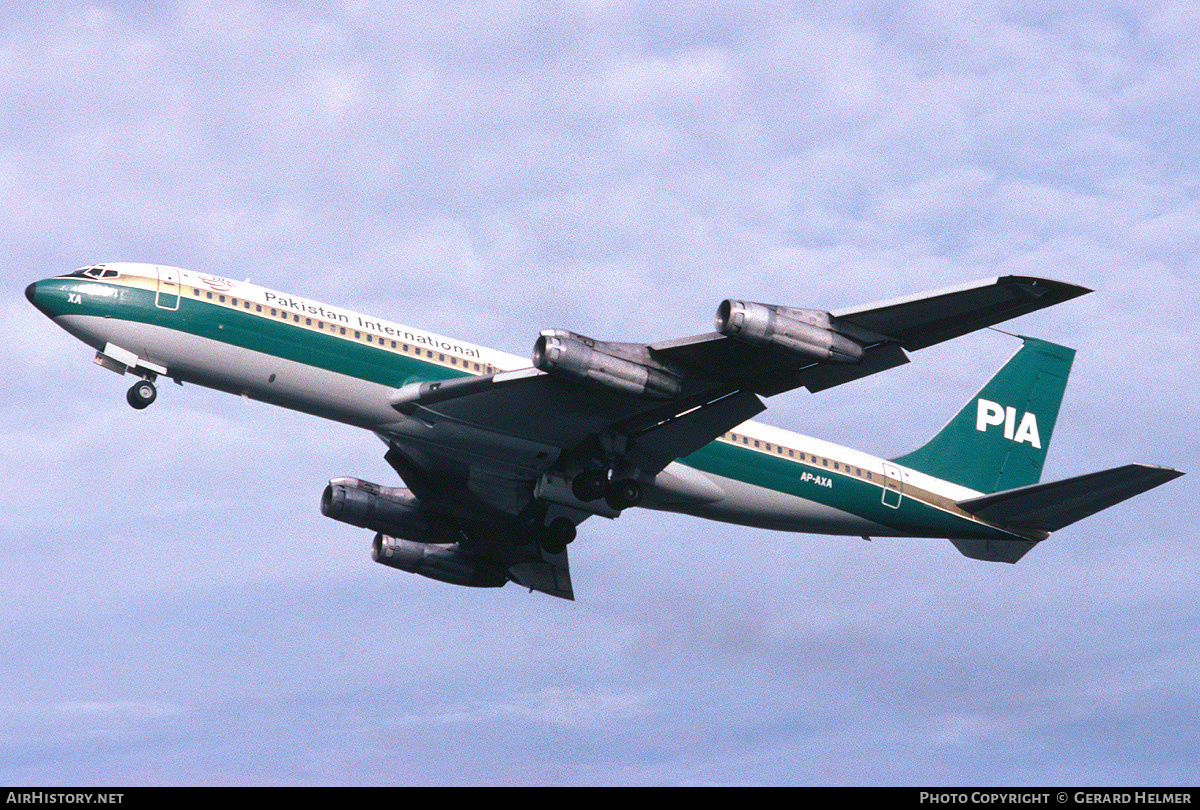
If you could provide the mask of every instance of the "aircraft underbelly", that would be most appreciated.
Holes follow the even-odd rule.
[[[130,320],[89,316],[60,316],[57,320],[64,329],[98,348],[108,341],[168,369],[169,377],[237,394],[375,430],[399,417],[387,404],[387,387],[261,352],[177,330]]]
[[[645,506],[656,510],[677,512],[713,520],[773,530],[823,534],[889,536],[899,534],[896,530],[833,506],[735,479],[709,473],[703,473],[676,462],[667,468],[669,475],[659,477]],[[697,499],[697,475],[704,477],[718,497],[708,500]],[[687,482],[683,487],[676,482]]]
[[[528,477],[531,470],[539,470],[558,454],[555,448],[489,432],[446,418],[432,423],[400,415],[387,401],[395,388],[179,330],[129,320],[82,315],[65,315],[56,319],[61,327],[84,342],[101,349],[108,341],[166,368],[171,378],[233,393],[397,437],[416,448],[425,448],[468,465],[477,464],[504,474]]]

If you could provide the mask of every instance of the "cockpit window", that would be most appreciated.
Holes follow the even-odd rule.
[[[69,277],[113,278],[119,277],[120,273],[117,269],[107,269],[102,265],[85,267],[68,274]]]

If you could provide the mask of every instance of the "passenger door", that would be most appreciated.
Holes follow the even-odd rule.
[[[179,271],[174,268],[157,266],[158,284],[156,295],[156,306],[162,309],[174,311],[179,309],[180,284]]]
[[[882,497],[883,505],[893,508],[899,508],[902,497],[902,485],[900,469],[886,460],[883,464],[884,478],[884,487]]]

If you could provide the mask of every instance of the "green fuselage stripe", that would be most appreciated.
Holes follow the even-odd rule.
[[[73,310],[83,315],[119,318],[175,330],[391,387],[399,387],[409,382],[442,380],[466,376],[472,371],[436,362],[438,357],[448,358],[446,352],[411,344],[409,354],[317,330],[305,324],[306,320],[315,323],[318,319],[288,312],[286,319],[197,299],[189,295],[191,288],[185,287],[177,311],[156,307],[156,295],[153,291],[130,286],[72,279],[56,279],[42,283],[61,287],[63,298],[71,291],[80,291],[80,304]],[[97,287],[106,287],[111,292],[101,296]],[[417,352],[433,356],[416,357]],[[346,327],[351,336],[356,330]]]
[[[347,325],[348,337],[311,327],[318,319],[302,315],[298,324],[294,313],[279,309],[276,317],[269,316],[270,307],[252,301],[252,310],[208,301],[206,290],[198,299],[190,286],[181,287],[177,309],[160,308],[155,291],[137,286],[75,278],[58,278],[40,282],[39,295],[72,300],[72,314],[123,319],[179,331],[397,389],[408,383],[451,379],[476,373],[468,366],[446,364],[471,362],[446,352],[398,340],[396,345],[409,345],[408,353],[390,347],[392,339],[373,336],[386,344],[374,345],[352,337],[355,330]],[[679,461],[704,472],[826,505],[910,535],[1006,538],[1015,536],[927,502],[906,489],[897,509],[887,506],[883,499],[884,489],[877,473],[874,480],[718,439]],[[344,325],[326,320],[327,329]]]
[[[901,498],[897,508],[884,504],[884,488],[880,481],[870,481],[852,473],[845,466],[839,471],[823,465],[799,461],[724,440],[716,440],[679,461],[703,472],[801,498],[852,514],[903,533],[921,536],[945,536],[991,538],[1009,538],[1013,536],[926,502],[914,496],[910,487]]]

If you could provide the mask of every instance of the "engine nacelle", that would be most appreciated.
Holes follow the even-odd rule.
[[[403,488],[390,488],[352,478],[333,478],[325,489],[321,499],[321,514],[345,523],[418,543],[437,543],[450,544],[458,542],[461,534],[449,518],[431,512],[424,507],[410,490]]]
[[[458,545],[439,545],[416,542],[376,533],[372,546],[372,557],[374,561],[397,569],[421,575],[436,580],[453,584],[477,587],[502,587],[508,580],[507,574],[497,565],[485,562],[463,552]]]
[[[544,330],[536,341],[532,357],[534,366],[543,371],[629,395],[657,399],[670,399],[680,392],[679,381],[666,372],[621,356],[613,345],[607,344],[566,331],[567,330]]]
[[[838,333],[830,326],[828,313],[812,310],[799,310],[751,302],[725,300],[720,304],[716,317],[716,329],[722,335],[751,344],[774,348],[806,360],[842,363],[858,363],[863,355],[863,346]]]

